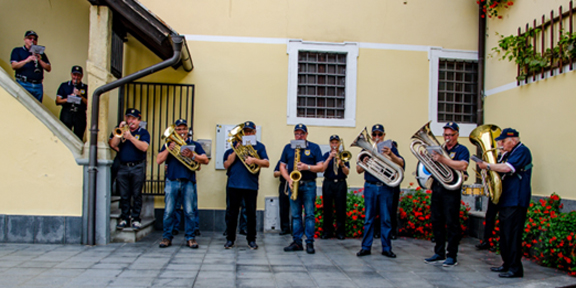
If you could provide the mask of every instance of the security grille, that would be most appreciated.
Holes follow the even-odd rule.
[[[298,81],[297,104],[297,117],[343,119],[345,111],[346,54],[344,53],[325,53],[300,51],[298,57]]]
[[[125,108],[135,108],[141,111],[142,120],[147,122],[146,128],[150,134],[151,140],[147,155],[147,163],[146,182],[142,192],[145,195],[164,195],[165,166],[156,164],[157,154],[164,143],[161,139],[162,134],[168,126],[173,124],[176,120],[181,118],[186,119],[190,128],[193,128],[194,102],[194,85],[189,85],[158,83],[132,82],[123,86],[121,90],[123,94],[122,100],[119,104],[119,112],[124,113]]]
[[[438,122],[476,123],[476,116],[477,104],[476,100],[478,63],[474,61],[451,60],[441,59],[439,63],[438,102]]]

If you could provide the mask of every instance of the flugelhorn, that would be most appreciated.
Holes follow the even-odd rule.
[[[351,147],[359,147],[365,150],[357,156],[357,165],[364,169],[364,170],[391,187],[395,187],[401,184],[404,177],[404,169],[395,163],[386,156],[382,155],[377,149],[376,145],[370,140],[366,126],[355,139],[351,145]],[[364,158],[369,157],[365,165]]]
[[[426,170],[432,174],[447,190],[455,190],[460,189],[463,181],[462,172],[451,168],[444,164],[434,161],[432,155],[427,151],[426,147],[431,146],[441,146],[431,131],[430,126],[430,122],[428,122],[413,135],[411,139],[410,150],[419,161],[425,166]],[[445,157],[450,158],[444,149],[442,149],[442,153]]]
[[[189,170],[195,171],[199,169],[200,165],[199,163],[195,161],[190,158],[181,155],[181,147],[187,145],[185,141],[181,136],[176,133],[175,129],[175,125],[170,125],[164,132],[161,138],[165,142],[164,146],[169,152],[171,154],[179,161],[186,166]],[[170,141],[175,143],[174,149],[170,149],[169,147]]]
[[[236,155],[241,161],[248,170],[253,174],[257,174],[260,170],[260,166],[254,163],[252,164],[247,164],[245,160],[248,157],[252,157],[257,159],[261,159],[260,158],[256,150],[250,145],[245,145],[247,146],[240,145],[237,147],[235,147],[234,142],[238,142],[242,143],[242,138],[244,135],[243,129],[245,124],[239,124],[232,129],[229,133],[229,137],[227,140],[230,144]]]
[[[495,140],[501,133],[501,129],[497,125],[485,124],[487,125],[482,125],[476,128],[470,133],[469,140],[482,150],[482,160],[490,164],[497,164],[497,144]],[[489,171],[482,169],[481,174],[485,191],[488,192],[494,204],[498,204],[502,191],[502,181],[500,175],[494,171]]]

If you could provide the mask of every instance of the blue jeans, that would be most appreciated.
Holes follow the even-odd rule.
[[[316,188],[316,183],[314,180],[307,182],[301,182],[299,186],[297,199],[295,200],[290,199],[290,206],[292,218],[293,237],[293,241],[299,244],[302,244],[302,237],[305,232],[307,238],[306,243],[314,243],[315,225],[315,212]],[[305,216],[304,220],[305,222],[305,227],[303,226],[302,213],[302,206],[304,206]],[[290,189],[290,196],[292,192]]]
[[[375,225],[380,225],[381,229],[381,235],[382,251],[391,251],[391,241],[390,237],[392,229],[390,209],[392,209],[394,193],[394,189],[385,185],[377,185],[366,182],[364,186],[365,215],[364,232],[362,243],[362,249],[367,250],[371,250],[374,234],[374,229]],[[380,210],[380,223],[376,223],[375,218],[378,213]]]
[[[172,231],[174,228],[174,223],[177,198],[182,196],[183,200],[185,223],[185,239],[190,240],[195,238],[195,233],[196,217],[194,212],[196,193],[195,184],[190,181],[179,181],[166,179],[165,190],[165,209],[163,217],[163,238],[169,239],[173,239]]]
[[[176,210],[174,214],[175,215],[174,224],[174,229],[172,230],[179,231],[180,227],[181,219],[181,215],[179,212],[183,210],[181,210],[183,199],[182,195],[179,195],[181,196],[177,198],[176,203]],[[194,231],[199,230],[199,216],[197,195],[197,186],[195,182],[194,185],[194,189],[196,193],[194,193],[194,201],[195,205],[194,208],[194,213],[196,221]]]
[[[33,96],[41,103],[42,103],[43,97],[43,83],[35,84],[27,82],[23,82],[18,80],[16,80],[19,84]]]

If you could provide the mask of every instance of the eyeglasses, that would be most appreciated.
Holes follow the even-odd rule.
[[[187,128],[177,128],[174,130],[181,131],[185,131],[189,129]]]
[[[383,135],[383,133],[372,133],[372,136],[375,137],[382,137]]]
[[[455,133],[449,134],[446,133],[442,135],[445,137],[454,137],[456,134]]]
[[[295,132],[294,135],[297,136],[301,136],[305,135],[305,133],[299,132]]]

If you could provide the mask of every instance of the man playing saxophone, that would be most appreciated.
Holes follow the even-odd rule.
[[[434,256],[425,259],[425,263],[430,264],[434,264],[442,262],[443,267],[452,267],[458,264],[457,259],[458,248],[461,234],[460,225],[461,185],[454,190],[449,190],[444,187],[439,180],[434,177],[431,189],[432,190],[431,207],[431,220],[435,241]],[[442,147],[450,158],[446,157],[435,152],[432,155],[434,161],[441,163],[455,170],[462,171],[466,171],[468,166],[469,152],[466,147],[458,143],[459,131],[459,127],[457,123],[453,122],[449,122],[442,128],[444,129],[443,136],[446,144]],[[446,250],[446,240],[448,240],[448,246]]]
[[[250,249],[257,249],[256,238],[256,207],[259,184],[259,168],[257,173],[252,173],[239,158],[243,156],[246,164],[252,167],[256,166],[261,168],[265,168],[269,167],[269,162],[265,146],[257,140],[255,145],[247,144],[245,145],[251,145],[257,154],[258,158],[253,155],[241,155],[241,152],[236,153],[234,149],[228,149],[224,155],[224,166],[227,170],[228,179],[227,184],[227,195],[229,202],[229,212],[227,224],[227,241],[224,246],[226,250],[233,247],[236,239],[236,230],[241,203],[243,202],[246,208],[247,224],[247,232],[246,239]],[[243,139],[247,136],[252,136],[256,135],[256,125],[251,121],[245,121],[242,129],[244,134]],[[234,142],[230,144],[235,146],[237,151],[242,151],[238,149],[244,143],[238,142]]]
[[[371,248],[374,236],[374,227],[378,224],[381,228],[380,236],[382,247],[382,255],[391,258],[396,258],[396,254],[392,252],[391,241],[392,226],[391,223],[391,212],[393,204],[394,188],[389,186],[370,173],[364,173],[366,171],[360,165],[356,165],[356,170],[358,174],[363,173],[365,182],[364,186],[365,216],[364,230],[361,249],[357,254],[359,257],[371,254]],[[384,146],[377,152],[382,154],[393,162],[399,166],[404,167],[404,160],[390,141],[390,146],[381,145]],[[375,124],[372,128],[372,140],[377,150],[378,144],[384,140],[385,134],[383,125],[379,124]],[[375,218],[379,211],[381,220],[376,223]],[[367,157],[358,160],[367,163]]]
[[[163,238],[159,245],[160,248],[166,248],[172,244],[175,217],[175,213],[177,200],[181,197],[184,209],[186,246],[194,249],[198,248],[198,244],[195,239],[196,218],[194,209],[197,205],[196,201],[197,197],[196,180],[196,174],[169,152],[169,150],[178,149],[176,143],[173,141],[168,144],[168,149],[163,145],[156,159],[158,164],[166,163],[168,167],[166,172],[165,187],[165,208],[163,218]],[[180,119],[175,122],[175,132],[185,141],[186,146],[181,147],[180,153],[182,157],[190,159],[200,164],[208,164],[209,160],[205,152],[200,143],[193,141],[189,136],[187,123],[185,119]]]
[[[339,135],[332,135],[330,138],[330,151],[325,153],[323,157],[324,161],[324,179],[322,187],[323,203],[323,211],[324,221],[322,239],[327,239],[333,237],[334,232],[333,219],[333,212],[335,207],[336,213],[336,237],[342,241],[345,237],[345,226],[346,210],[347,190],[348,188],[346,180],[348,174],[350,165],[348,161],[344,161],[339,158],[341,142]]]
[[[295,141],[296,148],[289,144],[284,147],[280,161],[280,169],[282,176],[287,182],[290,188],[290,193],[298,194],[296,198],[291,197],[290,204],[292,220],[293,238],[293,242],[288,246],[283,249],[287,252],[303,250],[302,241],[302,236],[306,233],[306,252],[310,254],[315,253],[314,245],[315,221],[315,217],[316,183],[317,173],[324,171],[323,160],[320,147],[315,143],[307,141],[308,134],[306,125],[302,124],[297,124],[294,129]],[[297,185],[290,176],[290,173],[298,170],[302,174]],[[305,227],[303,226],[302,215],[302,206],[304,206],[305,214]],[[301,161],[294,161],[299,157]],[[299,150],[298,156],[294,153]],[[297,191],[295,187],[299,187]]]
[[[531,195],[532,158],[530,150],[519,139],[519,135],[518,131],[512,128],[507,128],[502,130],[501,135],[495,139],[503,150],[505,154],[500,158],[496,164],[491,164],[484,162],[478,163],[479,168],[496,171],[502,176],[502,194],[498,204],[498,209],[500,224],[500,247],[503,264],[499,267],[492,267],[491,271],[496,272],[500,272],[499,277],[510,278],[519,277],[523,277],[523,268],[521,260],[523,254],[522,249],[522,238],[528,206],[530,205]]]

